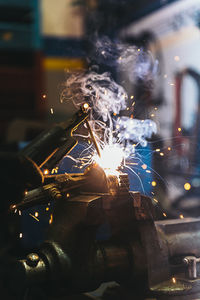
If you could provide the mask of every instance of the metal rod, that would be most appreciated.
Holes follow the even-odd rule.
[[[85,119],[86,125],[90,134],[91,138],[93,142],[97,152],[99,156],[100,158],[101,156],[100,150],[94,135],[92,131],[92,129],[89,123],[88,119]]]

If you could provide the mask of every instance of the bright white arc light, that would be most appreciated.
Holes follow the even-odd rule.
[[[95,161],[99,166],[103,168],[106,174],[116,174],[118,168],[119,168],[123,161],[125,155],[123,150],[117,145],[105,145],[104,149],[100,151],[101,153],[101,157],[97,156],[94,159]]]

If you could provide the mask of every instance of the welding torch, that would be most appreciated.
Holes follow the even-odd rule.
[[[88,117],[89,113],[89,109],[85,109],[83,104],[79,111],[74,114],[72,118],[64,122],[58,124],[52,128],[48,130],[43,132],[22,150],[20,154],[30,159],[36,163],[40,168],[45,165],[47,166],[47,162],[51,159],[51,162],[48,167],[51,168],[61,160],[66,154],[70,152],[77,143],[77,140],[72,137],[73,133],[81,123],[85,121]]]
[[[73,138],[73,133],[81,123],[85,122],[94,145],[99,156],[100,156],[100,151],[91,127],[87,118],[88,118],[90,108],[88,104],[86,103],[81,106],[79,111],[69,120],[61,123],[50,129],[42,133],[20,152],[19,157],[26,159],[35,166],[36,174],[40,174],[41,180],[39,184],[34,186],[32,190],[27,193],[24,197],[22,196],[20,202],[15,200],[11,201],[10,210],[12,211],[17,209],[21,210],[35,205],[44,204],[62,197],[71,190],[73,191],[81,187],[84,191],[84,186],[88,185],[88,176],[85,176],[89,168],[82,174],[66,174],[54,176],[43,176],[40,170],[41,167],[51,170],[66,154],[70,152],[77,143],[77,140]]]

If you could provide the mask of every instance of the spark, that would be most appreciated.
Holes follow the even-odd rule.
[[[58,173],[58,167],[54,168],[53,168],[51,172],[51,174]]]
[[[47,169],[45,169],[43,173],[45,174],[43,175],[48,175],[49,174],[49,170]]]
[[[172,281],[175,285],[176,283],[176,278],[174,277],[172,277]]]
[[[89,104],[88,103],[84,103],[83,106],[83,107],[86,112],[89,108]]]
[[[30,213],[28,214],[37,221],[39,222],[39,219],[35,216]]]
[[[52,214],[50,215],[49,224],[52,224],[53,220],[53,215]]]
[[[101,167],[103,168],[106,174],[116,174],[116,172],[120,165],[121,165],[125,155],[123,150],[119,145],[115,144],[111,145],[105,145],[104,149],[100,151],[101,155],[100,158],[97,154],[94,158],[94,161]]]
[[[143,164],[142,167],[145,171],[147,169],[147,165],[145,164]]]
[[[191,189],[191,184],[187,182],[184,184],[184,189],[188,191]]]
[[[178,62],[179,60],[180,62],[180,57],[178,56],[174,56],[174,60]]]

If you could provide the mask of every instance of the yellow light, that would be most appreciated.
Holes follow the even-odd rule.
[[[167,217],[166,213],[163,213],[163,216],[166,217]]]
[[[69,198],[70,196],[69,192],[68,194],[67,192],[66,197]]]
[[[140,49],[138,47],[138,52],[140,52]]]
[[[172,281],[175,285],[176,283],[176,278],[174,277],[173,276]]]
[[[22,238],[23,236],[22,232],[21,234],[20,232],[19,237]]]
[[[180,132],[183,130],[179,127],[178,130]]]
[[[168,151],[171,151],[171,147],[168,147]]]
[[[83,106],[83,107],[86,111],[89,107],[89,104],[88,103],[84,103]]]
[[[51,114],[54,114],[54,111],[52,107],[50,110]]]
[[[58,168],[53,168],[51,172],[51,174],[58,173]]]
[[[187,183],[184,184],[184,189],[188,191],[189,190],[191,189],[191,184],[187,182]]]
[[[181,218],[179,219],[184,219],[184,217],[181,213],[179,217]]]
[[[161,151],[160,156],[164,156],[164,152],[163,154]]]
[[[34,215],[36,216],[34,217],[36,217],[40,216],[39,215],[38,211],[37,213],[36,211]]]
[[[98,154],[95,158],[94,156],[94,161],[101,167],[103,168],[106,174],[115,174],[117,173],[117,169],[119,168],[124,158],[124,154],[123,149],[116,145],[106,145],[103,150],[99,151],[101,152],[101,156],[99,158]]]
[[[154,188],[157,184],[156,181],[152,181],[152,183],[151,183]]]
[[[49,174],[49,170],[47,169],[45,169],[43,173],[45,174],[43,175],[48,175]]]
[[[134,95],[130,95],[132,96],[129,98],[133,99],[134,97]]]
[[[47,95],[45,94],[43,94],[42,97],[44,99],[46,99]]]
[[[46,211],[49,211],[49,207],[46,207]]]
[[[158,200],[154,198],[153,200],[157,203],[158,203]]]
[[[50,215],[49,224],[52,224],[53,220],[53,215],[52,214]]]
[[[151,114],[151,117],[154,117],[155,115],[156,114]]]
[[[142,167],[145,171],[147,169],[147,165],[145,164],[143,164]]]
[[[159,152],[160,152],[160,149],[157,149],[154,151]]]

